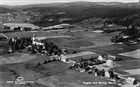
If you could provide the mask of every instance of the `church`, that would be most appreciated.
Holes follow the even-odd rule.
[[[36,39],[36,35],[34,33],[32,39],[32,44],[40,45],[44,45],[45,44],[40,41],[41,40]]]

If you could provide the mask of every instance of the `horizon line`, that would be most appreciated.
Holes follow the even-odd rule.
[[[112,3],[110,2],[119,3],[139,3],[139,1],[131,1],[133,2],[129,1],[131,2],[121,1],[100,1],[102,2],[94,1],[63,1],[61,2],[50,2],[46,3],[48,2],[45,3],[41,2],[43,3],[38,3],[28,4],[16,5],[2,4],[1,2],[1,5],[10,6],[20,6],[29,5],[33,5],[46,4],[50,4],[61,3],[65,3],[78,2],[90,2],[97,3],[95,2],[100,3],[105,3],[109,2]],[[29,2],[31,1],[27,1],[25,2]],[[32,0],[32,2],[33,2],[33,1]]]

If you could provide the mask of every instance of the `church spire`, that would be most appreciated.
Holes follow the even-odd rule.
[[[32,40],[34,41],[36,38],[36,34],[33,34]]]

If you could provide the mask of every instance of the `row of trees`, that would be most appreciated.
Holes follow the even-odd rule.
[[[123,37],[119,35],[114,35],[116,36],[112,36],[111,40],[110,38],[111,42],[119,43],[117,42],[123,42],[124,41]],[[125,39],[125,41],[128,41],[128,39]]]
[[[32,29],[33,28],[27,27],[21,28],[23,27],[17,26],[19,27],[15,27],[14,30],[15,31],[24,31],[22,30],[27,31],[28,31]]]
[[[24,28],[19,26],[17,27],[16,27],[12,30],[17,31],[22,31],[20,30],[28,31],[32,29],[31,27],[24,27]],[[10,27],[6,26],[5,25],[3,29],[12,29]]]
[[[10,46],[12,51],[14,52],[15,51],[22,50],[28,46],[32,44],[32,42],[31,38],[12,38],[9,40],[9,44]]]
[[[36,65],[28,64],[25,65],[25,68],[29,68],[38,67],[44,64],[47,64],[58,60],[54,59],[52,60],[46,60],[43,62],[42,63],[38,62]]]

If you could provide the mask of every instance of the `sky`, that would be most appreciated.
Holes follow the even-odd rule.
[[[0,0],[0,4],[3,5],[21,5],[34,4],[39,4],[48,3],[61,2],[66,2],[79,1],[86,1],[99,2],[126,2],[124,3],[131,2],[139,2],[139,0]]]

